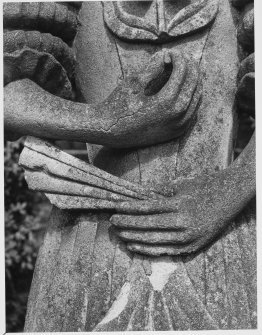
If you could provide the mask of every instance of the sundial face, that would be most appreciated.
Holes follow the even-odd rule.
[[[126,39],[142,40],[146,41],[165,42],[173,39],[179,36],[187,35],[204,28],[214,20],[218,9],[218,0],[153,0],[151,1],[120,1],[104,2],[104,18],[107,25],[110,30],[121,38]]]

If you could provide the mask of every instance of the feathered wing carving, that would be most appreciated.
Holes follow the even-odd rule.
[[[149,21],[146,16],[144,18],[126,12],[123,7],[121,1],[103,1],[104,11],[104,20],[110,30],[119,37],[123,39],[141,40],[145,41],[166,42],[174,39],[180,36],[191,34],[206,27],[215,19],[218,9],[218,0],[200,0],[192,4],[187,6],[181,10],[167,23],[165,17],[164,8],[164,4],[162,0],[156,0],[158,1],[153,1],[155,10],[155,22],[154,24],[151,16]]]
[[[61,209],[116,209],[118,202],[125,201],[129,201],[133,199],[143,199],[156,198],[161,196],[151,190],[112,175],[72,156],[60,150],[49,142],[29,136],[24,143],[25,147],[20,156],[19,164],[25,169],[25,177],[30,189],[44,192],[53,205]]]
[[[4,84],[6,85],[15,80],[27,78],[33,81],[46,90],[51,93],[66,99],[73,100],[75,95],[73,87],[74,79],[75,58],[74,53],[71,47],[77,28],[78,23],[77,14],[81,3],[77,2],[73,6],[72,3],[40,2],[24,2],[10,3],[6,2],[3,7],[4,41]]]
[[[23,49],[14,51],[13,53],[4,53],[4,81],[5,85],[17,80],[26,78],[30,79],[46,89],[49,92],[66,99],[72,99],[72,85],[65,69],[52,55],[46,52],[41,52],[28,48],[23,48]],[[55,73],[55,81],[53,78]]]

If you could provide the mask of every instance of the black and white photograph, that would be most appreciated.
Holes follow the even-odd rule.
[[[4,219],[5,315],[4,328],[6,333],[168,331],[174,334],[179,331],[242,330],[258,332],[258,280],[256,207],[255,63],[254,0],[156,0],[122,1],[5,1],[1,4],[3,24],[3,130]]]

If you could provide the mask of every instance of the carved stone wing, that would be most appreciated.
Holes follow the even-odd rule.
[[[62,151],[48,142],[40,139],[28,136],[24,145],[25,147],[20,156],[19,164],[25,169],[25,177],[30,189],[38,191],[44,192],[52,204],[61,209],[116,209],[116,202],[125,201],[129,201],[133,199],[147,199],[161,197],[151,190],[112,175],[72,156]]]

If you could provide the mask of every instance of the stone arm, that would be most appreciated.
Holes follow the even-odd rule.
[[[153,256],[157,256],[165,254],[171,255],[186,254],[199,251],[220,236],[230,222],[240,213],[256,194],[255,169],[255,132],[249,143],[235,161],[226,169],[216,173],[198,176],[194,178],[177,181],[173,188],[174,196],[162,200],[124,203],[119,206],[118,211],[123,215],[114,215],[111,220],[112,224],[116,227],[116,232],[120,238],[127,242],[127,248],[131,251]],[[239,73],[239,85],[236,97],[238,112],[255,117],[255,93],[254,42],[254,11],[252,1],[248,0],[234,0],[235,5],[245,6],[243,16],[238,28],[238,38],[244,55],[251,54],[241,62]]]
[[[181,135],[188,126],[199,99],[201,91],[200,78],[197,66],[193,62],[176,52],[165,51],[155,54],[142,75],[135,77],[129,77],[119,85],[105,101],[96,105],[90,105],[73,102],[51,95],[29,80],[11,83],[5,87],[5,125],[8,135],[16,137],[27,135],[56,139],[67,139],[108,145],[118,147],[142,146],[162,142]],[[171,185],[172,197],[158,197],[158,200],[120,201],[114,202],[111,208],[123,214],[113,216],[112,221],[120,238],[126,241],[129,250],[155,256],[166,254],[174,255],[194,252],[204,247],[216,238],[255,195],[255,134],[249,144],[235,162],[228,168],[217,173],[199,176],[193,179],[178,181]],[[239,109],[252,110],[251,104],[243,104],[241,99],[246,86],[251,92],[254,85],[254,77],[251,57],[251,61],[244,60],[240,69],[240,82],[237,98]],[[239,28],[239,38],[246,42],[244,36],[246,25]],[[249,15],[253,10],[248,8],[244,18]],[[114,196],[105,194],[105,198],[110,200]],[[250,99],[254,106],[253,95],[249,94]],[[36,164],[35,169],[44,168]],[[79,190],[73,194],[82,194]],[[139,198],[136,193],[133,198]],[[94,206],[98,208],[97,200]]]
[[[68,140],[100,144],[115,147],[122,147],[143,146],[165,141],[181,135],[187,128],[198,103],[201,93],[200,77],[197,64],[174,51],[162,51],[153,56],[147,68],[138,76],[127,77],[101,104],[90,104],[78,103],[55,96],[44,90],[31,81],[26,79],[10,83],[5,87],[4,94],[5,117],[4,121],[7,140],[14,140],[25,135],[30,135],[42,138]],[[166,69],[172,67],[172,71]]]
[[[126,78],[112,93],[109,97],[99,104],[93,105],[74,102],[76,98],[74,77],[75,71],[75,55],[71,47],[78,27],[78,10],[82,3],[74,2],[62,3],[50,2],[37,2],[25,3],[5,3],[3,7],[4,25],[4,91],[5,107],[4,114],[5,136],[7,140],[17,140],[20,136],[29,135],[50,139],[77,141],[100,144],[115,147],[124,147],[143,146],[165,141],[181,135],[187,128],[201,94],[200,78],[197,64],[176,52],[163,51],[153,56],[149,65],[139,76]]]
[[[127,215],[114,215],[111,220],[119,237],[127,242],[127,248],[131,251],[156,256],[163,254],[173,255],[184,254],[198,251],[213,241],[225,230],[227,226],[243,209],[255,195],[255,133],[246,148],[230,167],[217,173],[199,176],[195,178],[178,181],[173,190],[175,196],[161,200],[129,202],[120,203],[118,211]]]

